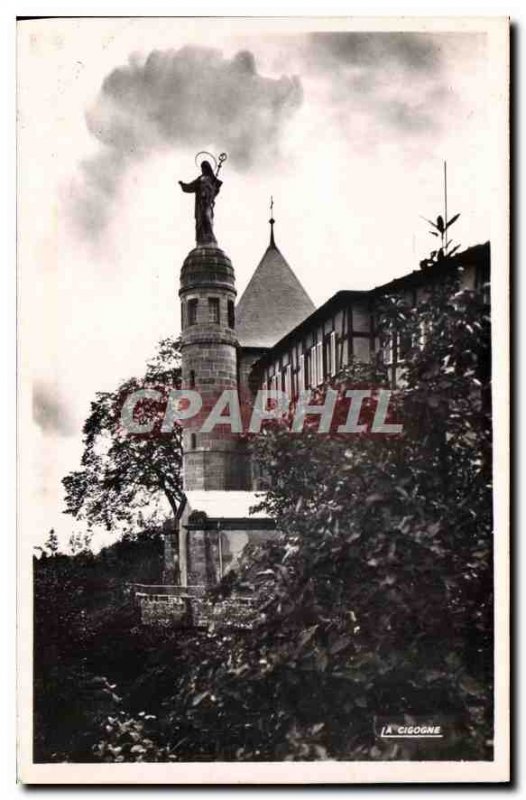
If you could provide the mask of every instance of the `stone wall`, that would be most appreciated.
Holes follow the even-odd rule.
[[[207,448],[203,447],[185,452],[184,461],[184,489],[189,490],[247,490],[251,488],[250,459],[244,442],[230,439],[221,440],[218,436],[216,442]]]
[[[148,626],[209,628],[212,624],[216,628],[251,629],[259,618],[255,605],[255,598],[248,596],[235,596],[215,602],[205,595],[203,587],[194,587],[190,590],[186,590],[182,587],[165,587],[174,591],[158,593],[153,586],[154,591],[147,591],[148,587],[139,587],[135,592],[135,601],[139,611],[141,623]]]

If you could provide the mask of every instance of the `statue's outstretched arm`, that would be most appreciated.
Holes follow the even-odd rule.
[[[180,185],[183,192],[190,193],[195,193],[197,189],[198,182],[198,178],[192,182],[188,183],[182,182],[184,181],[179,181],[179,185]]]

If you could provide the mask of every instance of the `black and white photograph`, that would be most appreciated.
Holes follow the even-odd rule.
[[[509,779],[508,622],[509,385],[508,142],[509,21],[506,17],[374,18],[106,17],[20,18],[17,23],[18,574],[19,773],[23,783],[237,783],[504,782]]]

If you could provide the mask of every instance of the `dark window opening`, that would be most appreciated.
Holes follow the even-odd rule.
[[[188,301],[187,311],[188,309],[188,325],[195,325],[197,322],[197,315],[198,299],[192,299]]]
[[[228,327],[232,329],[236,328],[235,327],[235,312],[234,303],[231,299],[228,302]]]
[[[189,376],[189,388],[194,390],[195,386],[195,371],[191,369]]]
[[[412,342],[411,335],[405,332],[400,332],[398,339],[398,360],[403,360],[407,358],[410,353],[412,346]]]
[[[220,324],[220,306],[218,298],[208,298],[209,316],[209,322],[216,324]]]
[[[197,446],[197,437],[195,433],[192,433],[190,437],[190,444],[191,450],[195,450]]]

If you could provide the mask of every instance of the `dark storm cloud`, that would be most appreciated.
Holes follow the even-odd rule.
[[[315,33],[311,35],[310,40],[314,58],[320,63],[330,66],[336,63],[343,65],[371,66],[383,69],[393,66],[426,73],[438,71],[442,63],[437,35],[415,33],[387,32],[364,33],[360,32],[335,32],[333,33]]]
[[[442,91],[444,35],[394,32],[336,32],[332,33],[314,33],[309,37],[306,59],[310,68],[331,75],[334,103],[346,109],[349,120],[355,111],[368,111],[384,126],[401,134],[413,134],[428,133],[440,127],[440,99],[447,103],[447,93]]]
[[[69,436],[76,432],[68,412],[62,402],[51,388],[41,383],[37,383],[33,388],[33,395],[32,406],[33,418],[37,425],[46,433],[57,434],[63,436]]]
[[[302,101],[301,85],[297,78],[268,79],[258,74],[254,57],[249,51],[239,52],[233,59],[225,59],[219,51],[198,47],[186,47],[176,51],[153,51],[143,63],[132,59],[128,65],[113,70],[104,81],[97,100],[86,116],[89,130],[101,145],[100,153],[82,164],[83,186],[77,201],[77,215],[86,230],[93,232],[103,227],[120,179],[128,164],[166,146],[190,146],[198,150],[206,143],[213,142],[228,152],[230,165],[241,170],[277,154],[282,126]]]

